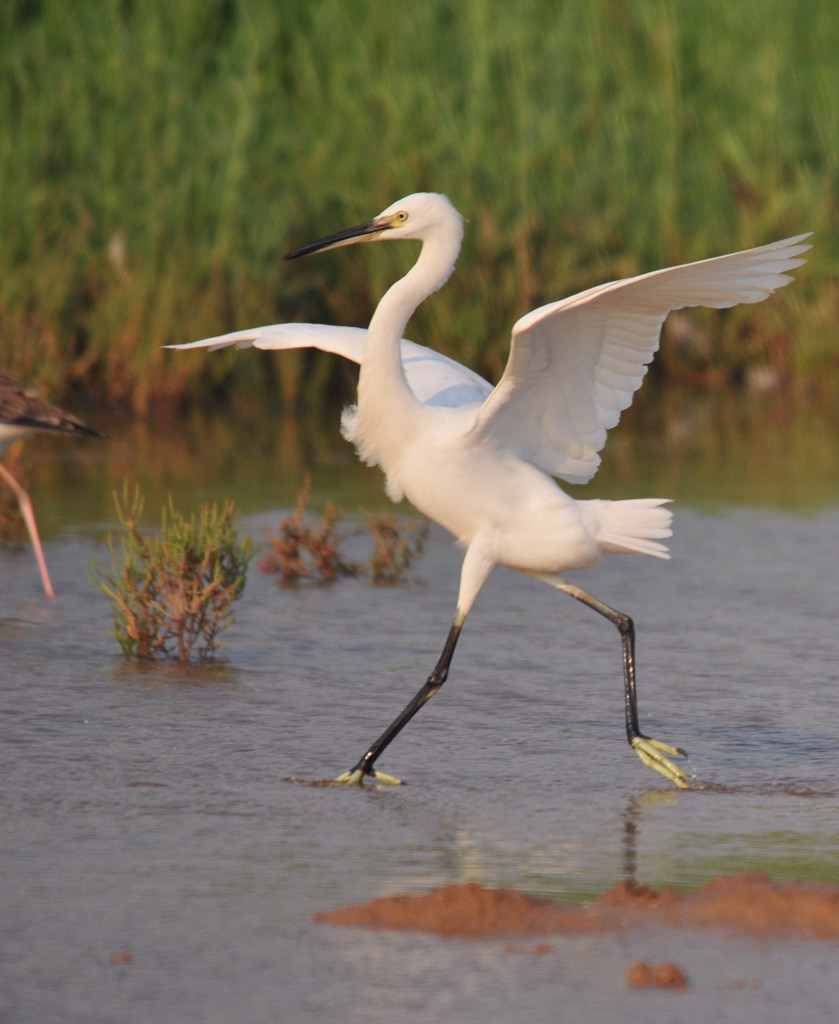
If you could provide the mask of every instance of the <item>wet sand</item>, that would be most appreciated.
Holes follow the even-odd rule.
[[[661,925],[678,928],[715,928],[763,939],[790,938],[830,941],[839,941],[839,884],[780,882],[758,872],[718,877],[692,894],[621,882],[592,904],[581,906],[563,905],[513,889],[493,889],[473,883],[447,885],[422,896],[406,895],[378,898],[364,905],[343,908],[316,914],[314,920],[335,925],[394,930],[414,930],[450,937],[470,938],[611,932]]]

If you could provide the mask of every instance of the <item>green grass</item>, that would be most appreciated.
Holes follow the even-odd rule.
[[[8,0],[0,12],[0,366],[60,397],[79,387],[142,411],[155,399],[175,404],[236,394],[312,399],[345,382],[335,364],[303,353],[271,357],[166,353],[161,346],[245,326],[296,319],[363,325],[386,285],[412,259],[411,247],[378,247],[282,265],[285,249],[370,216],[404,193],[424,189],[446,192],[470,221],[457,274],[414,320],[409,333],[496,377],[505,363],[510,325],[527,309],[603,280],[815,230],[817,249],[798,283],[764,305],[711,316],[715,375],[732,376],[755,364],[771,363],[792,377],[814,376],[837,362],[832,326],[838,312],[836,211],[839,171],[839,11],[829,2],[642,0],[521,0],[429,0],[396,8],[382,0],[180,0],[145,4],[128,0]],[[674,377],[690,371],[666,348],[660,369]]]

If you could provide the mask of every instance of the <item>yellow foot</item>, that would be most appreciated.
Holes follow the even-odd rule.
[[[343,785],[361,787],[366,779],[370,779],[381,785],[403,785],[402,780],[374,769],[368,772],[364,772],[360,769],[354,769],[343,773],[334,779],[321,784],[332,786]]]
[[[289,777],[285,781],[305,784],[316,787],[324,787],[347,786],[362,788],[365,778],[379,785],[403,785],[402,781],[398,778],[376,770],[364,772],[360,769],[353,769],[343,773],[334,779],[310,781],[296,777]]]
[[[632,747],[645,765],[661,774],[679,788],[685,789],[690,788],[691,783],[685,772],[669,758],[674,757],[687,756],[684,750],[650,738],[637,736],[632,741]]]

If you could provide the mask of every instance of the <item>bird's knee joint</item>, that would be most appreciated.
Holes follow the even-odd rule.
[[[634,635],[634,623],[631,617],[623,613],[617,613],[616,624],[622,635]]]
[[[431,697],[442,687],[446,680],[448,675],[448,670],[443,670],[439,671],[435,669],[426,681],[424,688],[426,692],[426,699]]]

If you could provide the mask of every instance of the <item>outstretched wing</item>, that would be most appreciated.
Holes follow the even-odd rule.
[[[616,425],[623,410],[629,406],[658,347],[663,322],[670,311],[690,306],[721,308],[760,301],[792,279],[785,274],[805,261],[795,258],[811,246],[799,244],[810,234],[803,234],[757,248],[605,284],[532,311],[514,324],[511,353],[501,380],[478,414],[477,429],[547,472],[573,483],[585,483],[596,473],[607,430]]]
[[[244,330],[185,344],[168,346],[180,350],[200,348],[216,350],[228,347],[275,350],[313,348],[338,355],[360,364],[367,335],[367,329],[304,323],[287,323]],[[452,407],[482,403],[492,391],[492,386],[477,374],[453,360],[431,349],[403,339],[401,343],[402,360],[408,384],[418,400],[427,405]]]

